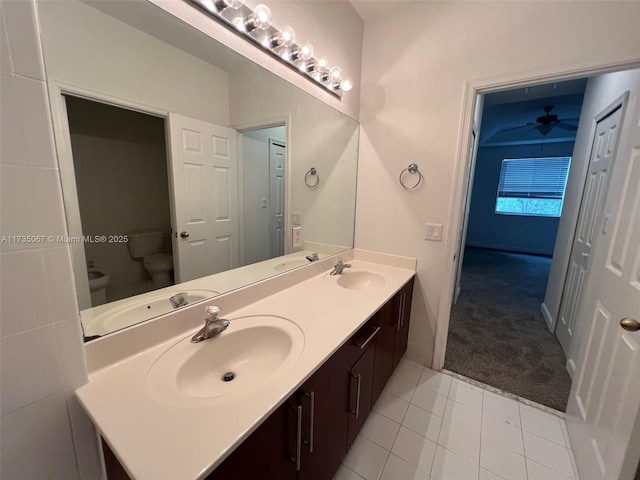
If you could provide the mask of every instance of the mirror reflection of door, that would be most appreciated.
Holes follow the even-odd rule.
[[[275,257],[284,255],[284,244],[285,188],[285,180],[286,170],[285,166],[286,152],[286,148],[285,143],[279,140],[269,139],[269,189],[270,247],[270,256]]]
[[[243,231],[243,263],[247,265],[286,254],[284,238],[286,174],[286,127],[282,125],[244,131],[241,135],[242,151]]]

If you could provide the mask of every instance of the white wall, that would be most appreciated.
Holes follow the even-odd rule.
[[[285,127],[273,127],[245,132],[242,136],[243,141],[242,150],[243,207],[244,241],[244,264],[246,265],[271,258],[271,243],[268,239],[270,234],[269,225],[270,208],[263,206],[263,199],[266,199],[266,205],[270,204],[269,190],[270,186],[269,139],[285,142],[286,136]]]
[[[583,161],[573,163],[566,187],[566,197],[574,200],[570,202],[565,202],[561,222],[559,226],[556,246],[554,253],[544,304],[554,322],[559,312],[562,292],[565,280],[566,266],[569,260],[575,227],[577,220],[587,171],[593,136],[595,131],[595,117],[599,114],[626,91],[638,92],[640,88],[640,69],[630,71],[613,73],[599,76],[589,79],[585,93],[580,124],[577,133],[573,155],[574,159]],[[577,351],[572,343],[571,350],[571,359],[576,360]],[[624,128],[624,123],[629,118],[623,118],[622,123]],[[579,338],[574,334],[573,339]]]
[[[226,72],[109,16],[85,4],[72,0],[59,1],[42,1],[38,3],[48,78],[141,104],[155,109],[179,113],[186,116],[225,126],[229,123],[228,100],[228,80]]]
[[[503,80],[555,74],[640,58],[640,31],[637,27],[640,10],[639,2],[398,2],[381,9],[384,14],[367,18],[364,37],[361,106],[362,129],[360,146],[356,232],[356,247],[418,257],[418,278],[413,301],[410,348],[416,358],[429,365],[433,356],[434,339],[439,316],[443,326],[439,336],[445,335],[450,302],[444,298],[451,290],[457,225],[451,225],[451,214],[456,221],[460,216],[451,207],[459,200],[453,197],[454,181],[458,166],[465,97],[465,82],[499,83]],[[425,184],[417,191],[407,192],[398,185],[397,174],[411,162],[416,162],[425,176]],[[445,224],[443,243],[423,241],[425,222]]]
[[[12,479],[32,478],[97,479],[101,476],[94,428],[73,396],[73,389],[88,381],[68,244],[47,241],[43,243],[0,243],[1,282],[0,325],[1,386],[0,391],[0,468],[3,478]],[[1,75],[0,118],[2,124],[0,166],[1,235],[66,235],[66,229],[59,174],[55,152],[35,6],[33,1],[1,1],[0,6],[0,71]]]

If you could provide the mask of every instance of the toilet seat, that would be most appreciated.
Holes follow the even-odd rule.
[[[145,266],[172,268],[173,266],[173,256],[169,254],[159,253],[154,254],[147,255],[143,258],[143,262]]]

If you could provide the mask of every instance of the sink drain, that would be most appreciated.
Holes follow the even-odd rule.
[[[222,380],[225,382],[229,382],[235,379],[235,373],[231,372],[227,372],[222,376]]]

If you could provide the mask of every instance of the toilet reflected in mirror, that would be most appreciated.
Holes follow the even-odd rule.
[[[173,255],[164,252],[169,244],[169,231],[157,230],[143,230],[129,232],[127,245],[129,250],[130,256],[134,259],[142,259],[143,265],[145,269],[151,277],[151,281],[154,289],[162,288],[174,284],[171,274],[173,267]]]

